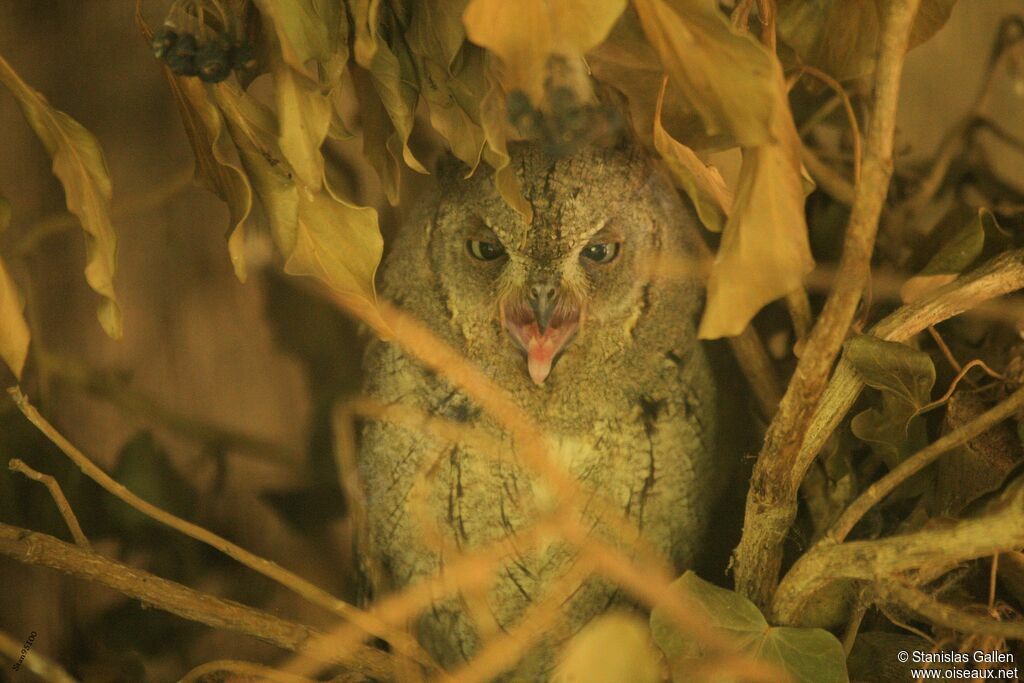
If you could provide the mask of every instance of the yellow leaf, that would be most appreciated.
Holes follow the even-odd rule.
[[[245,224],[250,216],[252,204],[252,192],[246,175],[233,157],[231,140],[223,134],[224,120],[221,114],[208,98],[206,89],[197,78],[176,78],[165,69],[166,74],[196,160],[196,177],[203,186],[215,194],[228,205],[229,213],[229,226],[227,232],[229,254],[235,274],[241,282],[245,282],[247,277],[244,249],[245,239]]]
[[[703,224],[710,230],[717,232],[721,231],[731,210],[733,199],[731,193],[717,168],[709,164],[705,164],[691,149],[675,140],[666,132],[661,123],[662,105],[667,84],[667,78],[657,102],[654,119],[653,138],[655,147],[668,167],[673,178],[691,199]]]
[[[335,0],[254,0],[261,16],[272,23],[283,58],[291,67],[299,71],[305,71],[307,61],[313,59],[326,63],[337,48],[340,40],[347,44],[347,18],[343,7]],[[346,29],[342,35],[341,27]]]
[[[272,112],[250,96],[225,84],[219,84],[214,91],[217,102],[224,116],[228,130],[237,150],[243,167],[267,218],[273,239],[283,253],[290,252],[294,247],[298,207],[298,191],[289,165],[280,156],[280,151],[276,146],[277,136],[277,125]]]
[[[296,243],[292,251],[286,254],[285,271],[290,274],[311,276],[321,280],[343,299],[362,319],[376,321],[375,325],[386,327],[377,311],[374,284],[374,276],[382,254],[383,242],[378,228],[376,211],[368,207],[360,207],[337,200],[323,192],[309,197],[300,192]]]
[[[50,106],[45,97],[24,82],[4,58],[0,56],[0,80],[14,95],[28,122],[44,145],[53,161],[53,171],[63,186],[69,211],[79,219],[86,238],[86,279],[91,288],[103,297],[98,310],[99,321],[110,338],[120,339],[123,333],[121,311],[115,294],[113,281],[116,273],[117,240],[109,216],[109,205],[112,187],[103,153],[95,137],[70,116]]]
[[[654,115],[665,72],[658,55],[648,42],[633,7],[628,7],[606,40],[587,54],[587,64],[596,80],[620,92],[628,102],[629,116],[639,140],[649,146],[653,144],[652,133]],[[661,116],[662,125],[673,138],[683,141],[697,152],[714,151],[735,145],[724,133],[714,136],[707,135],[703,121],[690,102],[684,98],[677,87],[669,89],[664,98]]]
[[[484,133],[479,123],[479,108],[483,93],[483,51],[475,46],[465,44],[457,73],[451,75],[446,67],[431,60],[418,58],[417,64],[421,73],[425,75],[422,82],[422,93],[428,105],[431,124],[435,130],[447,140],[453,155],[469,166],[472,172],[479,163],[485,142]]]
[[[16,284],[6,269],[4,262],[0,258],[0,356],[20,382],[30,342],[30,332],[23,314],[24,303]],[[5,231],[10,219],[10,205],[6,199],[0,197],[0,235]]]
[[[426,174],[426,170],[409,149],[408,142],[414,123],[415,113],[419,99],[418,77],[412,58],[402,41],[396,41],[392,47],[380,40],[370,68],[370,74],[379,97],[392,123],[394,130],[387,144],[393,148],[401,145],[401,154],[406,164],[415,171]],[[388,26],[395,31],[394,22],[388,21]],[[385,19],[391,20],[389,14]]]
[[[804,209],[804,193],[799,155],[799,141],[786,98],[786,90],[780,66],[776,62],[773,84],[777,100],[772,119],[772,137],[779,142],[744,149],[733,212],[728,218],[708,284],[708,301],[699,329],[699,338],[708,339],[739,334],[763,306],[801,286],[803,277],[815,267],[809,245]]]
[[[355,40],[354,51],[356,62],[365,69],[370,69],[378,46],[378,37],[377,28],[379,20],[380,0],[351,0],[349,5],[353,18]]]
[[[285,271],[290,274],[312,276],[324,282],[361,318],[379,330],[388,328],[377,311],[374,278],[381,258],[383,245],[375,209],[357,206],[332,192],[311,193],[308,188],[296,184],[287,161],[279,158],[279,150],[275,148],[276,132],[272,113],[252,97],[225,84],[220,84],[215,91],[217,101],[224,113],[228,128],[253,187],[266,213],[274,241],[285,262]]]
[[[317,191],[321,187],[324,170],[324,162],[321,147],[327,135],[332,113],[331,103],[317,83],[278,59],[272,68],[275,87],[275,97],[280,129],[279,145],[283,154],[294,170],[298,179],[313,191]]]
[[[353,68],[351,72],[354,89],[359,106],[363,138],[363,154],[377,173],[388,202],[393,205],[397,205],[401,178],[401,170],[397,156],[388,145],[388,141],[395,137],[395,129],[374,86],[373,81],[368,72],[361,68]]]
[[[635,683],[657,683],[662,680],[661,662],[662,656],[652,643],[650,631],[642,619],[635,615],[613,613],[600,616],[584,627],[564,648],[552,679],[552,683],[618,683],[624,681]]]
[[[625,8],[626,0],[521,0],[515,3],[504,0],[472,0],[462,15],[468,39],[492,52],[500,58],[505,71],[505,87],[522,89],[533,102],[543,100],[544,84],[550,57],[556,56],[578,61],[584,54],[604,40]]]
[[[462,45],[465,37],[462,21],[462,15],[468,0],[419,0],[411,5],[411,18],[406,38],[411,52],[425,59],[436,62],[446,69],[451,65]]]
[[[483,154],[485,160],[494,170],[494,183],[505,202],[524,217],[528,222],[532,220],[532,207],[523,195],[521,185],[510,164],[510,156],[507,150],[506,111],[506,103],[505,94],[498,80],[491,70],[487,68],[486,75],[488,90],[480,105],[481,123],[487,145]]]
[[[333,113],[330,98],[330,91],[339,84],[348,56],[348,23],[346,9],[336,0],[256,0],[261,16],[274,29],[269,36],[271,69],[275,85],[275,98],[280,126],[280,148],[301,181],[315,191],[322,185],[324,162],[320,149],[328,133]],[[306,63],[315,59],[319,68],[311,71]]]
[[[774,92],[773,71],[774,57],[748,34],[735,31],[714,0],[635,0],[634,4],[650,44],[655,48],[673,84],[681,88],[684,95],[703,118],[708,135],[727,133],[738,145],[755,146],[773,141],[773,110],[777,105]]]

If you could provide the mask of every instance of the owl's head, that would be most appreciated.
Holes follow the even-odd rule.
[[[427,244],[431,272],[438,278],[447,318],[469,354],[497,372],[507,367],[541,386],[554,375],[581,369],[585,363],[616,363],[616,355],[628,351],[635,329],[650,304],[650,265],[655,254],[679,241],[667,227],[681,217],[668,215],[682,208],[642,151],[632,147],[592,149],[567,158],[550,158],[535,146],[513,146],[511,167],[534,214],[529,222],[502,200],[483,165],[472,178],[464,179],[465,167],[442,169],[440,199],[428,221]]]

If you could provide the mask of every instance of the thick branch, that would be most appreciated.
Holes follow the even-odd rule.
[[[212,596],[66,543],[47,535],[0,523],[0,553],[23,563],[53,568],[74,576],[106,586],[148,605],[211,627],[249,635],[282,648],[307,655],[324,662],[345,663],[369,675],[386,679],[392,674],[387,655],[366,646],[359,650],[346,662],[340,661],[331,650],[316,647],[320,633],[309,627],[285,620],[242,604]]]
[[[795,500],[801,477],[794,466],[814,409],[824,390],[830,369],[846,335],[867,280],[879,220],[892,172],[893,139],[899,84],[910,31],[920,0],[905,0],[889,3],[881,35],[862,174],[857,185],[835,286],[809,338],[803,354],[767,433],[765,443],[755,467],[746,507],[744,532],[735,554],[736,583],[739,590],[763,606],[770,601],[781,565],[782,542],[794,518],[787,508],[789,501]]]
[[[950,526],[941,526],[879,540],[859,541],[837,544],[825,538],[799,559],[780,584],[773,603],[772,615],[779,624],[798,625],[806,608],[823,588],[836,581],[857,580],[880,582],[890,581],[904,573],[935,565],[947,565],[995,554],[1024,546],[1024,515],[1020,511],[1024,501],[1024,488],[1009,501],[985,515],[960,521]]]
[[[991,618],[976,614],[942,603],[933,597],[915,588],[895,582],[889,582],[876,588],[880,599],[895,603],[934,624],[955,630],[961,633],[980,634],[1008,639],[1024,640],[1024,621],[1001,622]]]

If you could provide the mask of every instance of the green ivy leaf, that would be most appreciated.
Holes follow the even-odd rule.
[[[901,343],[886,341],[870,335],[857,335],[845,343],[845,356],[867,385],[893,395],[917,410],[929,403],[931,391],[935,382],[935,368],[928,354]]]
[[[73,118],[51,106],[43,95],[26,84],[4,58],[0,55],[0,80],[15,97],[25,117],[53,160],[52,169],[64,188],[68,210],[79,219],[86,238],[86,280],[92,289],[103,297],[98,310],[98,318],[105,332],[113,339],[120,339],[123,333],[122,315],[114,288],[116,270],[117,240],[109,214],[112,186],[102,149],[94,136]]]
[[[674,589],[685,595],[701,618],[720,634],[734,641],[741,652],[777,666],[799,683],[848,683],[843,645],[830,633],[822,629],[812,628],[772,627],[753,603],[740,594],[711,584],[689,570],[673,583]],[[650,623],[655,642],[668,657],[673,681],[679,683],[690,680],[689,672],[695,661],[705,654],[699,642],[691,636],[681,633],[659,607],[652,611]]]
[[[915,418],[929,402],[935,379],[935,368],[928,354],[900,343],[885,341],[869,335],[858,335],[847,342],[845,356],[867,385],[882,392],[879,406],[866,409],[851,419],[851,430],[856,437],[872,445],[891,468],[928,441],[923,422]]]
[[[970,220],[962,223],[949,234],[945,236],[938,249],[920,272],[906,281],[901,287],[900,292],[901,298],[906,302],[914,301],[929,291],[953,281],[979,258],[984,248],[986,233],[1000,229],[994,216],[986,208],[980,208]]]

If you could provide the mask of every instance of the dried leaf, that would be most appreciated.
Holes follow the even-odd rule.
[[[411,18],[406,38],[410,51],[414,54],[439,64],[448,70],[462,46],[465,36],[462,20],[462,16],[469,0],[419,0],[411,5]]]
[[[361,68],[353,68],[351,72],[354,89],[359,106],[360,116],[362,122],[363,150],[364,155],[379,177],[385,196],[390,204],[397,205],[400,191],[401,171],[398,155],[392,152],[387,143],[395,135],[395,129],[381,101],[368,72]]]
[[[781,668],[795,681],[802,683],[844,683],[848,681],[845,652],[840,642],[827,630],[814,628],[771,627],[754,604],[742,595],[702,580],[689,570],[673,583],[674,588],[687,596],[702,620],[737,644],[739,652],[764,660]],[[699,641],[690,635],[681,633],[661,609],[655,608],[651,615],[651,631],[656,643],[668,656],[673,682],[678,683],[691,680],[690,670],[695,660],[705,654]]]
[[[900,288],[900,294],[903,301],[909,303],[929,292],[956,279],[960,273],[976,261],[981,254],[984,247],[986,230],[998,230],[999,226],[993,215],[986,208],[981,208],[971,220],[965,223],[945,240],[923,269],[915,276],[908,279]]]
[[[657,102],[654,119],[653,138],[655,147],[668,167],[674,180],[685,191],[692,201],[703,224],[711,231],[719,232],[723,229],[732,207],[733,199],[731,193],[717,168],[702,161],[693,150],[675,140],[666,132],[661,123],[661,114],[665,91],[664,86]]]
[[[422,80],[422,93],[428,105],[431,124],[447,141],[453,155],[469,166],[472,173],[480,162],[485,142],[484,132],[479,123],[479,104],[483,94],[483,54],[476,46],[466,45],[467,51],[458,74],[449,75],[447,69],[435,62],[427,60],[418,60],[419,71],[424,76]]]
[[[280,148],[301,181],[315,191],[322,185],[324,162],[320,149],[328,133],[333,111],[330,100],[330,91],[339,83],[348,55],[348,32],[347,13],[337,0],[256,0],[260,13],[272,30],[270,63],[274,79],[276,104],[280,126]],[[306,67],[309,60],[316,60],[318,68],[312,72]]]
[[[378,36],[377,29],[379,20],[380,0],[350,0],[349,6],[352,13],[355,39],[354,44],[354,54],[357,64],[369,70],[373,62],[378,45]]]
[[[607,39],[587,54],[587,64],[596,80],[620,92],[628,101],[628,112],[638,139],[648,145],[653,145],[652,133],[657,102],[661,93],[665,73],[658,55],[648,42],[634,8],[629,6],[615,25]],[[735,145],[726,135],[709,136],[705,131],[704,122],[693,106],[680,92],[677,86],[666,91],[662,105],[661,123],[668,134],[699,152],[717,151]]]
[[[321,147],[326,138],[333,111],[328,96],[322,93],[317,83],[278,60],[272,68],[275,86],[275,96],[280,132],[279,144],[283,154],[293,168],[298,179],[313,191],[320,190],[324,172],[324,162]]]
[[[578,60],[606,37],[626,6],[626,0],[524,0],[515,3],[503,0],[471,0],[463,15],[466,35],[476,44],[486,48],[500,58],[504,69],[503,85],[510,90],[514,88],[523,90],[532,102],[542,102],[550,57],[557,56],[571,62]]]
[[[377,266],[382,256],[383,244],[377,221],[377,213],[374,209],[337,201],[324,193],[307,197],[300,192],[296,241],[293,249],[285,254],[285,272],[294,275],[309,275],[322,280],[344,299],[365,318],[377,318],[374,279]]]
[[[394,151],[400,146],[402,157],[408,166],[419,173],[427,174],[426,170],[409,149],[408,142],[414,125],[415,113],[419,99],[419,82],[415,66],[410,54],[402,41],[395,41],[394,45],[389,45],[384,41],[379,41],[372,63],[369,70],[376,91],[394,127],[394,132],[390,135],[386,144]],[[397,29],[388,22],[392,31]]]
[[[8,272],[1,257],[0,259],[0,356],[15,376],[20,381],[27,355],[30,341],[30,331],[23,314],[24,302],[16,283]],[[11,210],[9,202],[0,196],[0,236],[5,231],[10,221]]]
[[[799,141],[788,105],[781,69],[776,62],[774,80],[776,104],[772,113],[772,136],[777,142],[743,150],[743,157],[733,210],[727,221],[708,284],[708,303],[700,324],[699,337],[709,339],[739,334],[764,305],[802,286],[802,278],[815,267],[810,249],[804,207],[805,198],[799,155]]]
[[[650,44],[655,48],[673,84],[681,88],[684,95],[699,113],[709,134],[727,133],[737,144],[747,147],[767,144],[779,135],[773,124],[773,110],[780,106],[774,74],[775,58],[748,33],[735,30],[713,0],[637,0],[634,4]]]
[[[431,125],[448,143],[453,155],[468,165],[472,172],[479,163],[484,145],[484,135],[480,123],[480,103],[484,93],[484,50],[464,42],[465,37],[461,17],[467,0],[451,3],[429,0],[413,4],[409,30],[406,35],[409,49],[420,77],[421,93],[428,106]]]
[[[50,106],[44,96],[26,84],[4,58],[0,56],[0,80],[15,97],[25,117],[53,160],[53,171],[64,187],[67,207],[79,220],[85,234],[86,248],[86,279],[91,288],[103,297],[98,310],[98,318],[105,332],[113,339],[120,339],[123,333],[121,312],[114,289],[114,279],[116,272],[117,239],[108,213],[112,187],[102,149],[94,136],[70,116]]]
[[[261,16],[273,26],[282,56],[287,64],[299,72],[305,71],[307,61],[312,60],[327,62],[337,49],[339,40],[347,42],[347,17],[343,6],[336,0],[254,0]]]
[[[1004,422],[994,426],[941,458],[937,464],[937,476],[935,489],[936,505],[933,513],[958,516],[964,507],[982,495],[996,490],[1016,463],[1020,462],[1023,454],[1020,439],[1008,423]],[[944,421],[944,431],[949,432],[978,417],[990,406],[971,393],[958,390],[950,399],[947,405]]]
[[[271,111],[246,94],[226,86],[219,86],[215,91],[217,102],[224,115],[228,130],[238,152],[244,171],[256,194],[267,218],[275,244],[284,245],[290,250],[295,241],[296,225],[298,218],[298,190],[287,162],[280,158],[280,150],[275,146],[278,139],[276,122]]]
[[[510,156],[507,150],[506,107],[506,94],[492,69],[488,68],[485,72],[488,90],[480,104],[481,123],[486,142],[483,157],[494,170],[494,179],[495,185],[505,202],[525,218],[528,222],[532,220],[532,207],[523,195],[521,185],[510,164]]]
[[[274,147],[276,131],[271,113],[248,95],[223,87],[217,90],[218,102],[225,113],[231,135],[236,142],[240,156],[268,218],[275,243],[285,261],[285,272],[294,275],[307,275],[319,278],[363,317],[374,320],[379,329],[387,329],[376,311],[374,276],[382,255],[383,246],[375,209],[357,206],[328,192],[312,193],[294,182],[286,160],[279,158],[280,151]]]
[[[195,174],[198,181],[227,204],[229,211],[229,226],[227,232],[229,253],[235,274],[243,283],[248,278],[244,251],[245,237],[245,224],[249,218],[252,206],[252,191],[247,177],[232,152],[233,146],[229,137],[223,134],[224,118],[210,100],[203,84],[194,78],[176,78],[165,68],[165,73],[196,160]]]
[[[874,67],[883,10],[882,0],[778,0],[777,31],[781,40],[791,47],[804,63],[817,67],[841,81],[869,75]],[[910,36],[909,48],[913,48],[928,39],[943,26],[948,19],[956,0],[922,0]]]
[[[598,617],[585,626],[564,648],[552,679],[553,683],[618,683],[624,681],[639,683],[658,683],[662,678],[659,653],[652,643],[649,628],[637,615],[611,613]]]

